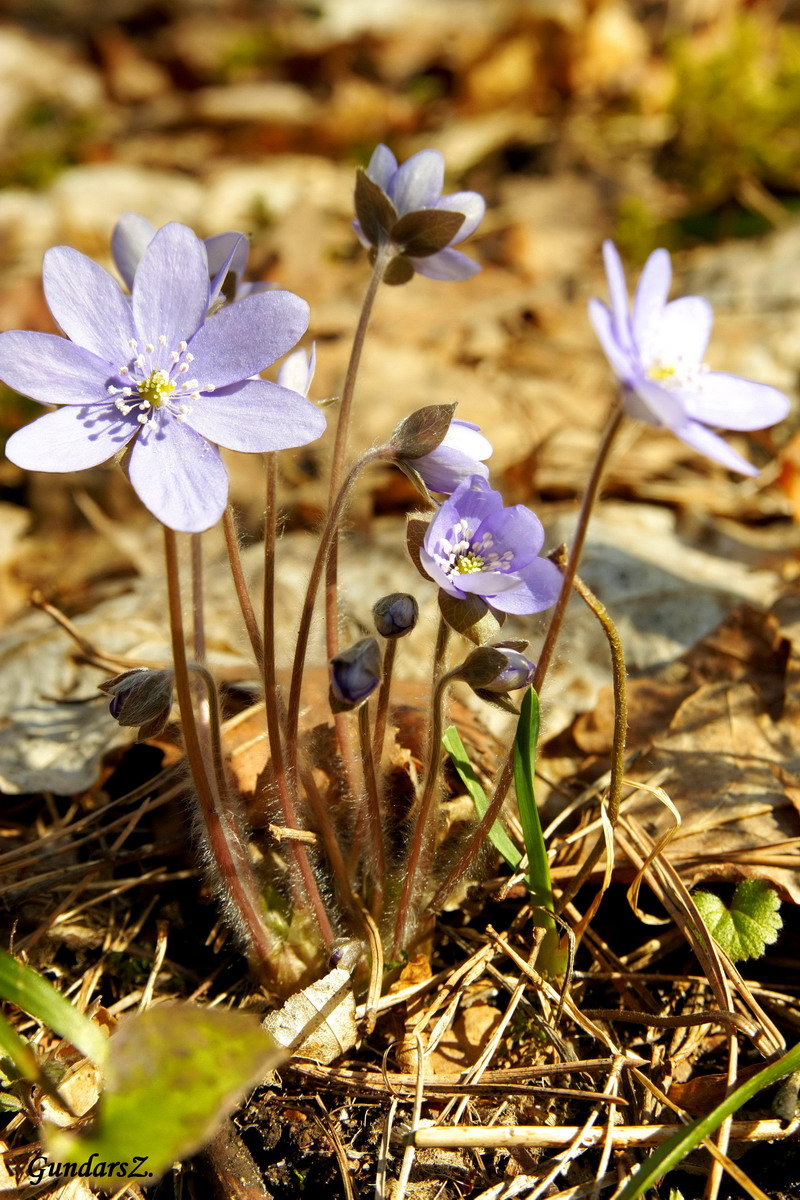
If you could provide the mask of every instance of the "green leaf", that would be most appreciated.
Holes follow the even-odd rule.
[[[747,879],[737,886],[730,909],[714,894],[702,891],[694,893],[693,898],[709,932],[729,957],[735,961],[762,957],[767,946],[775,942],[782,927],[782,919],[779,912],[780,900],[774,889],[760,879]]]
[[[800,1068],[800,1043],[774,1063],[766,1067],[739,1087],[708,1115],[685,1126],[653,1152],[635,1174],[627,1180],[621,1191],[614,1194],[614,1200],[637,1200],[664,1175],[675,1167],[707,1137],[711,1135],[725,1120],[761,1091]]]
[[[445,732],[442,742],[452,761],[474,805],[479,817],[482,818],[488,807],[489,802],[469,759],[466,750],[455,726],[450,726]],[[513,871],[517,869],[522,859],[522,855],[510,838],[500,821],[496,820],[489,831],[489,840]]]
[[[554,912],[554,906],[549,864],[535,797],[534,777],[540,721],[539,697],[531,686],[525,694],[521,707],[514,748],[514,783],[525,845],[528,857],[528,887],[534,903],[550,912]],[[557,926],[553,918],[546,915],[537,916],[534,923],[548,930],[539,955],[538,966],[544,974],[561,974],[566,966],[566,952],[559,950]]]
[[[20,962],[0,949],[0,998],[11,1002],[40,1021],[69,1042],[94,1063],[102,1067],[106,1061],[108,1042],[101,1030],[58,992],[47,980],[30,967]]]
[[[19,1076],[31,1082],[38,1082],[41,1076],[40,1068],[37,1060],[27,1041],[12,1026],[4,1015],[0,1012],[0,1051],[13,1065]]]
[[[221,1120],[231,1111],[250,1087],[287,1055],[261,1027],[253,1014],[172,1003],[150,1009],[127,1020],[110,1041],[106,1086],[99,1103],[96,1122],[83,1136],[50,1129],[46,1136],[48,1153],[52,1161],[83,1163],[96,1155],[96,1166],[112,1162],[133,1164],[137,1158],[145,1158],[139,1167],[149,1184],[175,1161],[189,1156],[210,1139]]]

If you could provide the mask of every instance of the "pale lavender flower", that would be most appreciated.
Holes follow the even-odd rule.
[[[461,214],[465,219],[445,246],[434,253],[417,256],[411,250],[404,256],[416,272],[434,279],[449,281],[465,280],[477,274],[481,267],[461,252],[452,248],[472,234],[482,219],[485,211],[485,201],[477,192],[465,191],[443,196],[444,158],[438,151],[424,150],[415,154],[400,167],[391,149],[380,143],[374,151],[366,171],[368,177],[388,199],[396,217],[401,219],[413,213],[431,210]],[[354,221],[354,230],[366,248],[374,244],[359,221]],[[388,226],[384,231],[385,240],[390,240]],[[397,251],[402,253],[402,244]]]
[[[449,498],[443,502],[427,529],[420,552],[420,561],[423,568],[445,593],[457,599],[478,596],[494,609],[507,613],[530,614],[549,608],[557,598],[561,583],[561,574],[553,563],[538,556],[545,536],[539,519],[523,505],[504,507],[501,496],[480,476],[472,476],[461,484]]]
[[[233,302],[270,289],[271,285],[265,282],[242,282],[246,270],[249,250],[248,238],[243,234],[231,231],[204,239],[208,260],[208,271],[212,284],[209,296],[209,306],[212,307],[221,302]],[[112,234],[111,243],[112,256],[118,271],[128,287],[132,289],[136,269],[144,253],[158,230],[145,216],[129,211],[117,221]]]
[[[463,481],[473,475],[488,479],[489,471],[482,460],[489,458],[493,452],[492,444],[479,432],[479,426],[469,422],[453,418],[443,440],[433,451],[421,457],[408,460],[410,465],[421,476],[428,490],[443,494],[452,494]]]
[[[689,296],[667,303],[671,280],[671,264],[667,250],[657,249],[646,261],[630,312],[622,263],[613,243],[605,241],[603,251],[611,308],[595,298],[589,302],[589,315],[604,352],[621,383],[626,411],[633,417],[670,430],[696,450],[734,471],[753,476],[759,472],[708,427],[713,426],[740,431],[762,429],[785,418],[790,406],[788,398],[774,388],[733,375],[709,370],[703,362],[713,319],[712,307],[701,297]]]
[[[308,306],[301,298],[280,289],[250,296],[208,318],[209,277],[206,247],[187,226],[172,223],[157,231],[136,268],[131,297],[126,297],[112,276],[84,255],[64,245],[47,251],[44,263],[44,290],[51,311],[68,338],[37,332],[11,331],[0,334],[0,378],[14,389],[42,403],[63,405],[15,433],[7,442],[7,457],[23,468],[42,471],[74,471],[92,467],[127,449],[126,467],[132,485],[153,515],[177,531],[197,532],[217,522],[227,503],[228,477],[217,446],[253,453],[301,446],[321,436],[327,422],[316,407],[295,392],[255,376],[293,347],[308,325]]]

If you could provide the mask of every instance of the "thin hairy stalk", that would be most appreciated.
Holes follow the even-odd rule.
[[[626,672],[623,646],[617,630],[605,607],[576,574],[573,581],[573,587],[597,618],[601,625],[608,641],[612,666],[612,680],[614,703],[614,719],[611,767],[608,794],[605,802],[611,830],[616,826],[619,815],[624,770],[627,721],[627,699]],[[573,899],[601,857],[605,847],[605,838],[601,833],[576,875],[565,888],[559,900],[557,911],[562,912],[567,904]]]
[[[385,647],[382,668],[382,678],[377,697],[377,703],[372,748],[372,752],[376,768],[379,769],[382,760],[389,706],[392,679],[398,639],[392,638],[387,640]]]
[[[238,540],[232,509],[229,504],[223,515],[223,526],[232,576],[243,619],[259,670],[263,676],[264,652],[262,636],[258,624],[242,566]]]
[[[262,674],[264,686],[266,723],[274,778],[278,793],[284,827],[300,829],[296,800],[295,776],[289,777],[286,770],[278,698],[275,656],[275,624],[274,620],[277,470],[277,457],[273,452],[266,456],[266,507],[264,553],[264,581]],[[290,852],[326,946],[330,946],[334,936],[305,845],[293,838],[290,842]]]
[[[328,508],[332,508],[339,493],[344,470],[355,386],[363,348],[376,297],[387,265],[391,257],[387,247],[378,250],[369,284],[364,299],[349,358],[340,405],[330,473]],[[328,659],[335,657],[339,649],[338,560],[338,532],[334,537],[328,554],[326,566],[325,607],[326,650]],[[334,714],[334,721],[346,784],[351,797],[356,795],[356,769],[351,740],[349,723],[344,714]]]
[[[199,738],[192,701],[192,691],[187,662],[181,600],[176,536],[173,531],[164,527],[169,613],[175,678],[185,746],[210,850],[218,870],[220,881],[235,912],[253,964],[262,976],[268,975],[266,964],[278,947],[277,941],[266,928],[262,918],[259,892],[246,849],[226,811],[225,793],[220,794],[217,777],[209,777]]]
[[[365,702],[358,708],[358,725],[360,746],[363,763],[363,777],[366,796],[365,821],[367,840],[368,873],[372,883],[370,910],[374,919],[379,920],[382,912],[386,871],[382,818],[378,785],[372,746],[372,735],[369,718],[369,703]]]
[[[368,465],[391,456],[391,448],[381,447],[366,454],[352,467],[329,511],[326,523],[321,536],[307,586],[297,634],[286,721],[286,767],[293,778],[296,771],[298,754],[298,726],[303,675],[316,596],[330,548],[335,540],[337,530],[348,496],[359,473]]]
[[[191,553],[193,624],[193,634],[194,656],[196,661],[201,664],[206,661],[206,651],[204,609],[202,533],[192,533],[190,537]]]
[[[397,955],[404,946],[410,932],[412,898],[419,893],[425,873],[430,869],[436,831],[430,816],[438,793],[440,773],[444,749],[442,744],[443,724],[444,693],[455,673],[451,672],[442,676],[435,689],[432,708],[432,729],[428,752],[428,762],[423,792],[404,870],[404,881],[395,921],[393,956]]]
[[[582,501],[574,536],[563,578],[559,596],[553,611],[532,684],[537,694],[541,695],[542,685],[550,663],[560,631],[572,590],[572,586],[585,543],[591,512],[598,494],[603,473],[610,450],[624,416],[620,399],[614,406],[595,459]]]

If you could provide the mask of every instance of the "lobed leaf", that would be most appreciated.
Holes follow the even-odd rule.
[[[730,910],[716,894],[701,891],[694,893],[693,898],[710,934],[734,962],[763,956],[766,947],[776,941],[782,926],[782,919],[779,912],[780,900],[775,890],[762,880],[753,878],[742,881],[736,888]]]

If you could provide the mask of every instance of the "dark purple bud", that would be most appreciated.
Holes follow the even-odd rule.
[[[330,694],[331,704],[334,711],[346,711],[362,704],[379,684],[381,677],[381,656],[378,640],[368,636],[330,660]]]
[[[388,639],[402,637],[411,632],[417,622],[419,613],[417,601],[412,595],[404,593],[394,593],[379,600],[373,607],[373,616],[378,633],[383,637]]]
[[[174,672],[168,669],[161,670],[138,666],[98,685],[100,689],[112,697],[109,706],[110,715],[124,726],[139,726],[137,740],[144,740],[161,732],[168,722],[172,707]]]

